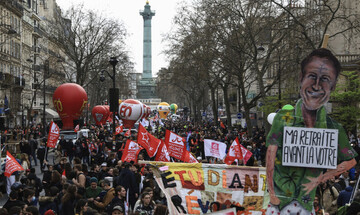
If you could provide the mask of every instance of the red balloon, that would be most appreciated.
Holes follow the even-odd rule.
[[[73,83],[66,83],[59,86],[55,91],[53,95],[53,103],[61,119],[62,119],[63,127],[62,129],[74,129],[73,121],[80,117],[83,110],[87,106],[88,99],[87,95],[85,91],[80,85]]]
[[[150,116],[151,112],[151,108],[148,106],[146,106],[146,110],[147,114],[146,115],[146,119]]]
[[[143,113],[141,117],[141,119],[144,119],[147,115],[147,108],[146,110],[147,105],[143,104],[142,103],[143,107]]]
[[[109,113],[107,120],[108,121],[111,123],[113,122],[113,112],[110,112],[110,106],[108,105],[103,105],[107,110]]]
[[[92,109],[92,115],[95,121],[96,125],[100,125],[105,124],[110,114],[109,110],[104,106],[98,105]]]

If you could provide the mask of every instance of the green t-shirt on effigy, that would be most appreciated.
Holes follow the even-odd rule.
[[[313,201],[316,193],[316,189],[314,189],[307,195],[303,185],[310,182],[307,177],[317,177],[327,169],[300,167],[282,166],[282,156],[283,134],[284,128],[285,126],[296,127],[305,127],[301,109],[302,103],[301,98],[297,103],[294,110],[280,110],[276,115],[273,121],[272,126],[266,141],[267,146],[272,145],[278,146],[274,167],[274,172],[273,177],[275,193],[280,200],[280,204],[279,206],[280,210],[294,200],[298,201],[301,205],[309,211],[311,211],[313,206]],[[324,106],[317,110],[315,129],[316,128],[338,129],[339,134],[338,137],[338,145],[337,164],[354,158],[358,155],[350,145],[345,131],[342,126],[327,116]]]

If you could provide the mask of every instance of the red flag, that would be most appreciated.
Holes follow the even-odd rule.
[[[185,150],[186,152],[186,147],[185,140],[180,136],[174,133],[169,130],[166,130],[165,138],[165,142],[169,152],[170,156],[171,156],[177,159],[181,160]]]
[[[243,155],[241,150],[239,141],[237,136],[237,138],[233,141],[232,145],[231,145],[226,157],[224,160],[225,163],[229,165],[231,165],[235,160],[236,159],[241,160],[243,159]]]
[[[117,126],[115,129],[115,135],[117,135],[121,133],[122,131],[123,133],[123,126]]]
[[[80,130],[79,124],[75,127],[74,131],[77,132]]]
[[[161,143],[155,157],[155,161],[159,161],[170,162],[170,158],[169,153],[167,149],[167,147],[164,141],[162,140],[161,139]]]
[[[224,130],[226,128],[222,121],[220,121],[220,125]]]
[[[189,151],[185,150],[184,153],[184,155],[182,159],[181,160],[187,163],[199,163],[198,161]]]
[[[124,136],[129,137],[131,134],[131,129],[129,129],[124,135]]]
[[[137,162],[137,157],[139,153],[143,148],[135,142],[128,139],[126,143],[126,145],[121,158],[122,162],[126,161],[127,162],[133,161]]]
[[[4,174],[6,177],[10,177],[12,173],[14,173],[16,171],[21,171],[25,170],[23,168],[9,152],[10,151],[7,151],[6,162],[5,170]]]
[[[66,176],[66,172],[64,168],[62,175],[63,176],[67,177]]]
[[[248,160],[249,160],[252,155],[252,152],[248,150],[243,146],[240,144],[240,146],[242,153],[244,161],[244,164],[246,164]]]
[[[160,145],[160,140],[156,138],[152,135],[140,124],[139,123],[138,136],[137,141],[141,146],[145,148],[147,152],[150,157],[153,157],[157,151]]]
[[[54,148],[56,147],[56,144],[58,140],[60,135],[59,132],[60,130],[57,124],[52,121],[51,121],[48,137],[47,143],[47,147]]]

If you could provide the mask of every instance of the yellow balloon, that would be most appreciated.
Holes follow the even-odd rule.
[[[167,116],[170,112],[170,106],[169,104],[165,102],[162,102],[158,104],[157,109],[159,113],[161,119],[166,119]]]
[[[174,103],[170,105],[170,109],[171,113],[176,114],[178,108],[177,104]]]

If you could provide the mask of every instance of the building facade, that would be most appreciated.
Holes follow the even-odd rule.
[[[24,126],[44,121],[48,122],[59,117],[53,107],[52,100],[52,95],[58,85],[59,86],[65,75],[61,72],[62,62],[66,57],[62,51],[61,45],[54,41],[48,30],[53,21],[55,16],[61,16],[61,12],[55,0],[28,0],[24,1],[18,0],[2,0],[0,3],[0,53],[2,57],[0,59],[0,82],[1,86],[0,97],[0,129],[7,127],[11,128],[20,125]]]

